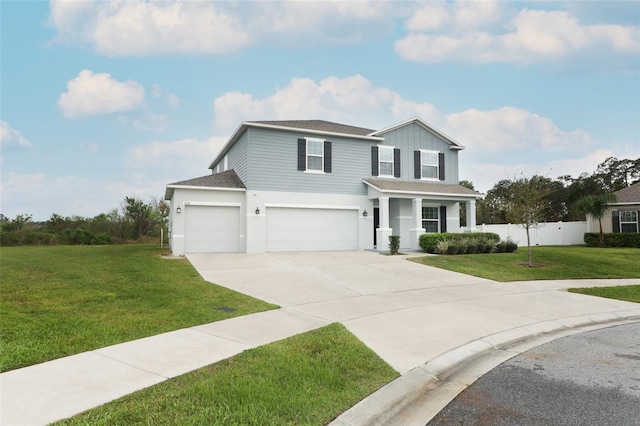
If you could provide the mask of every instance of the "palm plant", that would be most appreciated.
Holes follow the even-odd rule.
[[[579,210],[595,219],[597,219],[599,223],[600,243],[600,247],[604,247],[604,235],[602,225],[602,219],[606,214],[609,208],[610,204],[615,203],[617,199],[615,195],[611,193],[607,193],[599,195],[590,195],[583,198],[578,201],[577,206]]]

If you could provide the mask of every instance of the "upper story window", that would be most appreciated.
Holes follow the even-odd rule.
[[[393,152],[393,147],[385,147],[381,146],[379,149],[379,175],[392,177],[394,176]]]
[[[372,171],[372,176],[395,177],[400,177],[400,150],[396,148],[388,146],[372,146],[372,155],[371,159]]]
[[[420,150],[420,168],[421,172],[420,179],[432,179],[437,180],[439,175],[438,170],[438,151],[432,151]]]
[[[415,179],[436,180],[445,181],[445,154],[441,152],[428,150],[416,150],[414,153],[414,175]]]
[[[306,170],[323,171],[324,161],[324,141],[317,139],[312,139],[306,138]]]
[[[331,173],[332,169],[332,142],[315,138],[302,138],[298,140],[298,170],[302,171]]]

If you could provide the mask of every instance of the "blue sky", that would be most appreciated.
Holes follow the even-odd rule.
[[[9,217],[24,213],[45,221],[53,214],[93,216],[119,207],[125,196],[137,196],[148,202],[152,196],[162,196],[167,183],[208,174],[208,164],[242,120],[321,119],[377,129],[418,116],[467,147],[460,154],[460,178],[472,181],[477,189],[486,193],[498,180],[535,172],[553,178],[567,174],[591,173],[606,157],[640,158],[640,3],[636,1],[492,2],[286,1],[282,2],[130,1],[0,1],[1,36],[1,175],[0,212]]]

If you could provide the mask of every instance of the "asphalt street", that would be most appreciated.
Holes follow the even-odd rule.
[[[530,350],[502,364],[485,375],[464,391],[427,424],[430,426],[455,425],[520,425],[524,426],[565,425],[598,425],[635,426],[640,425],[640,322],[593,331],[562,338]]]

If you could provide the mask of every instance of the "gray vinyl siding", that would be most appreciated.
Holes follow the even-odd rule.
[[[370,175],[370,147],[377,143],[370,141],[329,136],[325,138],[296,131],[282,131],[251,128],[247,132],[249,136],[247,178],[245,184],[249,190],[346,194],[353,195],[364,195],[368,192],[362,180]],[[332,172],[323,174],[309,173],[297,169],[297,139],[306,137],[322,138],[332,142]]]
[[[228,168],[229,170],[233,169],[245,185],[246,187],[247,179],[248,153],[248,132],[245,132],[235,143],[228,152]]]
[[[385,139],[383,145],[393,146],[401,150],[401,176],[399,179],[405,181],[416,181],[414,174],[414,151],[422,149],[442,152],[445,156],[445,180],[441,183],[454,184],[459,184],[458,178],[459,174],[458,167],[458,150],[453,150],[449,149],[450,145],[446,142],[417,124],[412,123],[389,132],[382,135]]]

